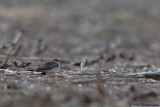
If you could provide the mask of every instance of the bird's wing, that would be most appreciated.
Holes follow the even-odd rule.
[[[37,69],[37,71],[48,70],[52,69],[53,68],[58,67],[58,64],[53,62],[48,62],[44,63],[44,64],[39,66]]]

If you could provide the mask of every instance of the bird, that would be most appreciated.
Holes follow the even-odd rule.
[[[43,75],[45,75],[49,73],[54,73],[58,72],[58,70],[60,67],[60,61],[56,59],[51,59],[53,60],[48,61],[41,65],[40,65],[36,68],[36,72],[42,72]]]

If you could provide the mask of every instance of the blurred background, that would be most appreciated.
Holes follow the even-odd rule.
[[[146,60],[146,58],[158,65],[158,62],[160,45],[159,41],[160,29],[159,31],[160,25],[160,1],[158,0],[26,0],[0,0],[0,44],[1,46],[12,41],[15,37],[17,31],[21,30],[25,30],[25,35],[21,43],[22,47],[20,53],[19,51],[18,56],[27,56],[46,57],[58,57],[63,58],[74,59],[86,57],[94,57],[100,54],[109,55],[107,54],[121,52],[135,54],[137,55],[137,59]],[[38,52],[34,49],[39,48]]]
[[[24,107],[28,107],[28,103],[32,107],[48,107],[52,106],[59,107],[106,107],[110,106],[119,107],[128,107],[128,105],[144,105],[148,106],[152,105],[159,106],[160,84],[159,78],[160,66],[160,0],[0,0],[0,73],[0,107],[15,107],[19,106]],[[43,75],[39,75],[33,71],[38,67],[42,67],[43,62],[53,59],[53,58],[60,59],[61,65],[57,73]],[[84,58],[89,62],[86,64]],[[148,73],[148,75],[143,75],[143,73]]]

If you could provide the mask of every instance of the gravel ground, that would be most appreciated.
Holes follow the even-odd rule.
[[[132,1],[128,0],[50,0],[26,0],[0,0],[0,67],[0,106],[5,107],[45,107],[43,106],[49,107],[53,106],[58,107],[109,107],[148,106],[160,107],[160,77],[159,72],[160,62],[160,30],[159,32],[160,24],[160,0],[136,0]],[[61,65],[57,72],[57,73],[42,75],[33,71],[36,67],[53,58],[61,60]],[[82,68],[80,66],[85,59],[88,63]],[[146,76],[147,73],[153,73],[152,75]],[[21,38],[17,37],[22,34]]]

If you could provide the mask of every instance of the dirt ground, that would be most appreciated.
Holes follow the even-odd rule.
[[[0,83],[0,106],[3,107],[59,107],[112,107],[145,106],[160,107],[160,62],[160,11],[160,0],[75,0],[8,0],[0,0]],[[42,75],[30,70],[54,58],[61,60],[61,65],[57,73]],[[86,59],[88,63],[86,64],[84,69],[80,68],[81,62]],[[152,73],[156,75],[148,75],[143,75],[147,73]],[[20,34],[22,38],[18,38]]]

